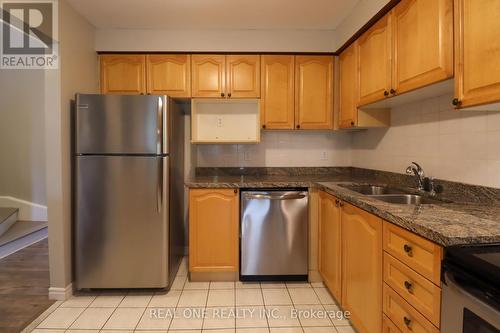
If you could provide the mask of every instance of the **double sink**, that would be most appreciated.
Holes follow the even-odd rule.
[[[350,185],[344,184],[340,186],[350,190],[370,197],[384,202],[393,204],[414,205],[437,204],[442,202],[440,201],[416,194],[409,194],[403,190],[387,186],[365,185]]]

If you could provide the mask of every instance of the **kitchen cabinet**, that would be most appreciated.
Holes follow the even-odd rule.
[[[151,94],[164,94],[169,96],[187,98],[191,97],[191,56],[186,54],[173,55],[163,54],[146,55],[147,85],[147,92]]]
[[[295,59],[294,55],[261,55],[261,123],[263,129],[294,129],[295,122],[294,87]]]
[[[401,331],[389,320],[384,314],[383,319],[383,323],[382,332],[385,333],[401,333]]]
[[[238,254],[239,214],[239,195],[238,190],[232,189],[191,189],[189,193],[189,272],[215,273],[220,272],[237,272],[239,267]]]
[[[481,110],[500,110],[500,41],[498,37],[500,29],[500,2],[496,0],[455,0],[455,98],[453,102],[457,108],[467,108],[475,106]]]
[[[339,128],[350,128],[356,126],[357,122],[357,107],[359,96],[358,79],[357,50],[358,52],[357,42],[355,42],[339,55],[339,77],[340,81],[339,86],[339,93],[340,97],[339,104]]]
[[[380,333],[382,329],[382,286],[383,282],[382,271],[382,235],[383,225],[381,219],[369,213],[349,204],[343,204],[341,215],[342,249],[342,299],[341,303],[343,308],[351,312],[351,320],[359,333]]]
[[[192,97],[218,98],[225,97],[225,73],[226,57],[223,55],[200,55],[196,54],[192,56]]]
[[[260,98],[260,55],[192,55],[192,96],[204,98]]]
[[[333,129],[333,56],[295,56],[295,127],[298,129]]]
[[[394,50],[394,66],[393,70],[394,74],[393,88],[398,93],[402,93],[453,77],[453,0],[402,0],[392,11]]]
[[[102,94],[146,94],[146,56],[142,55],[132,55],[110,54],[108,55],[100,55],[100,86]]]
[[[341,300],[341,216],[340,201],[333,196],[325,192],[320,192],[319,235],[319,271],[324,283],[339,303]]]
[[[391,88],[391,56],[392,48],[391,19],[392,15],[389,13],[382,18],[376,23],[358,39],[358,51],[357,53],[359,65],[359,105],[367,104],[382,99],[390,94]]]

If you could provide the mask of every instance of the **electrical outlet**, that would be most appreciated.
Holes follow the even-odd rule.
[[[220,118],[217,118],[217,127],[222,127],[222,118],[218,117]]]
[[[328,160],[328,155],[327,151],[322,151],[321,154],[321,160]]]
[[[249,151],[245,151],[244,154],[244,160],[246,161],[250,161],[251,159],[251,155]]]

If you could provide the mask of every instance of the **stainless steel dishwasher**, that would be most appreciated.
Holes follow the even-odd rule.
[[[244,281],[267,280],[307,280],[308,268],[308,190],[243,190],[241,194],[241,223],[240,246],[241,256],[240,279]]]

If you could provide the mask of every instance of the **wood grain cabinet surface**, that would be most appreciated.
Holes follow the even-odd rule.
[[[358,74],[358,60],[357,51],[358,53],[357,41],[356,41],[339,55],[339,61],[339,122],[339,128],[350,128],[357,125],[357,108],[359,97]]]
[[[163,54],[146,55],[147,83],[147,92],[151,94],[164,94],[169,96],[187,98],[191,97],[191,56],[186,54],[173,55]]]
[[[189,193],[189,272],[196,272],[214,273],[221,272],[237,272],[239,268],[238,252],[239,214],[239,199],[238,190],[230,189],[191,189]]]
[[[225,55],[207,55],[195,54],[191,56],[192,86],[192,97],[217,98],[225,97],[226,83],[226,77],[225,73],[226,67],[226,59]]]
[[[100,86],[102,94],[146,94],[146,55],[135,55],[109,54],[109,55],[100,55]]]
[[[260,98],[260,88],[261,82],[260,77],[261,73],[260,62],[260,55],[228,55],[226,58],[226,80],[227,86],[226,92],[228,98]]]

